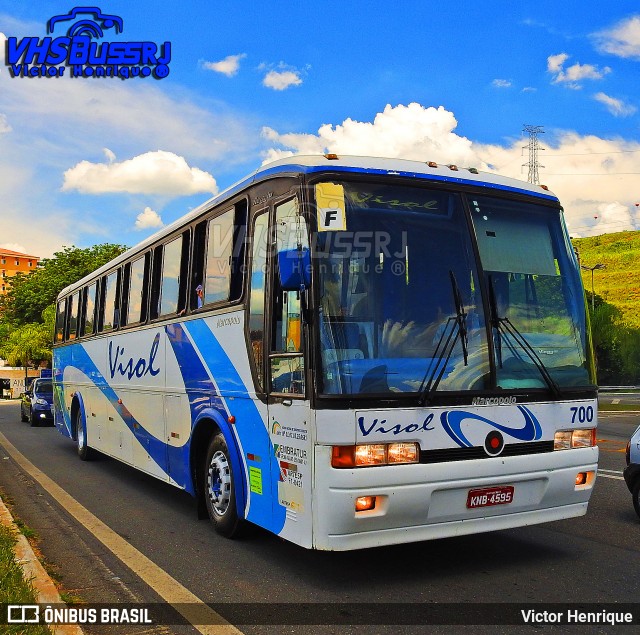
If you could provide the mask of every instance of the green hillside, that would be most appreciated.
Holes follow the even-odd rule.
[[[604,385],[640,385],[640,377],[640,277],[640,231],[628,231],[572,240],[582,266],[591,267],[601,264],[605,267],[595,270],[593,280],[595,311],[590,311],[591,329],[595,352],[599,384]],[[582,269],[583,280],[591,310],[592,271]]]
[[[619,309],[621,325],[634,329],[640,329],[640,231],[626,231],[585,238],[573,239],[573,243],[582,265],[592,267],[597,264],[604,264],[606,268],[594,271],[594,287],[596,298],[600,296],[603,301]],[[583,269],[582,273],[585,288],[589,296],[591,292],[591,272]]]

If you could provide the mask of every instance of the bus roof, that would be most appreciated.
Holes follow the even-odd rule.
[[[59,295],[63,296],[130,259],[134,254],[144,252],[147,248],[184,225],[189,223],[216,205],[234,196],[251,185],[270,178],[300,174],[315,174],[325,172],[408,177],[428,181],[481,187],[537,197],[549,201],[558,202],[557,197],[542,186],[488,172],[481,172],[473,168],[469,168],[403,159],[328,154],[326,155],[293,155],[267,163],[188,213],[77,282],[65,288]]]

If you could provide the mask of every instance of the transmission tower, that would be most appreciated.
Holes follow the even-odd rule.
[[[528,145],[529,161],[522,166],[528,166],[528,182],[535,184],[539,184],[539,167],[545,167],[538,162],[539,151],[544,149],[539,147],[538,134],[544,133],[544,129],[540,126],[524,125],[524,132],[529,133],[529,141]]]

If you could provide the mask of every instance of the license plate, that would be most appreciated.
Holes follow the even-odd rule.
[[[514,493],[514,486],[496,486],[493,487],[469,490],[467,500],[466,506],[471,509],[475,508],[491,506],[508,504],[512,502]]]

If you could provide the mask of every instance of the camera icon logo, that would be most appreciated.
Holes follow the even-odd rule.
[[[73,21],[80,16],[88,15],[94,19],[83,17],[69,26],[67,33],[69,37],[79,36],[81,35],[91,37],[100,38],[104,37],[104,30],[115,28],[116,33],[121,33],[123,29],[123,20],[119,16],[103,14],[101,10],[97,7],[76,7],[67,14],[54,16],[47,22],[47,34],[53,33],[56,24]]]

